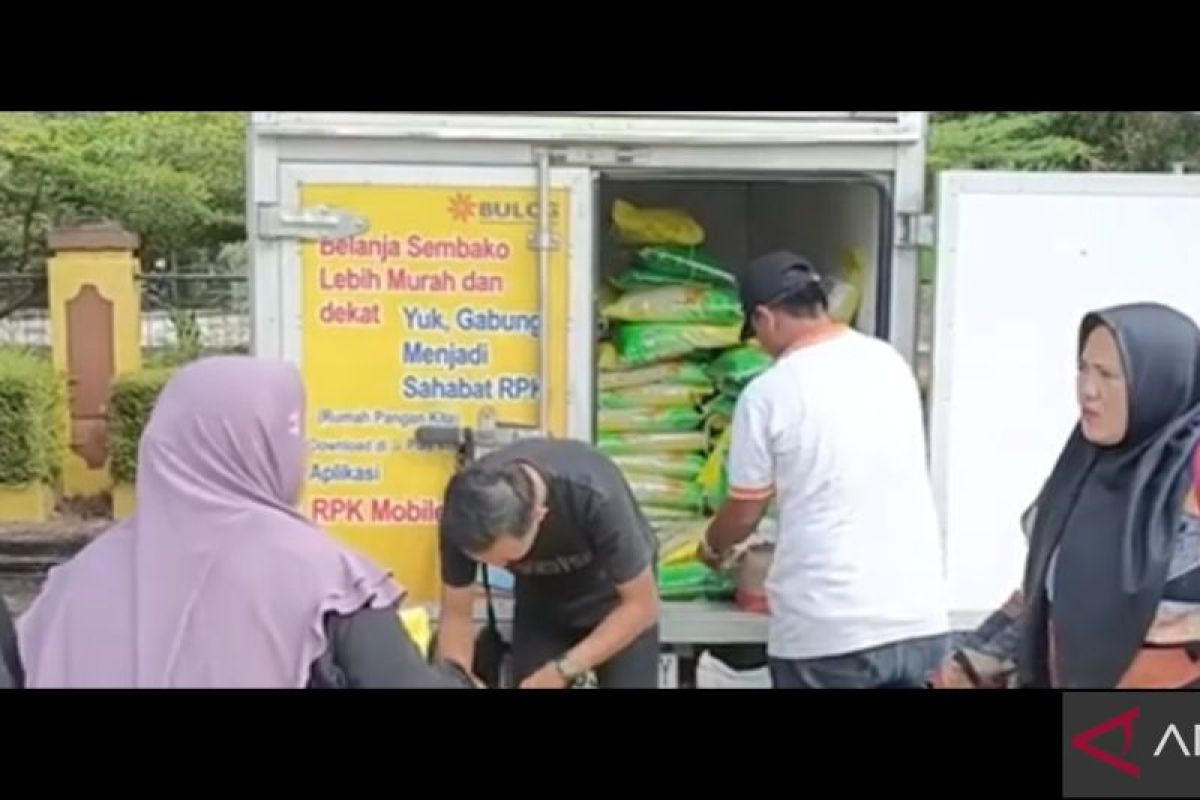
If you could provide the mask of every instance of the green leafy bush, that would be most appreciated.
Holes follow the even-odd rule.
[[[56,374],[50,361],[26,351],[13,348],[0,348],[0,485],[16,486],[37,483],[53,484],[59,476],[66,442],[65,384]]]
[[[118,378],[112,389],[110,435],[111,472],[115,483],[135,483],[138,448],[141,435],[159,395],[173,371],[169,369],[150,369]]]

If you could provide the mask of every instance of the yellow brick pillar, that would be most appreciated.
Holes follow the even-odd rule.
[[[63,466],[63,495],[70,497],[98,495],[113,488],[108,465],[108,416],[112,381],[117,375],[140,370],[140,294],[137,286],[139,237],[109,222],[54,230],[48,240],[53,255],[47,266],[51,321],[53,361],[56,371],[65,376],[68,392],[67,417],[68,445]]]

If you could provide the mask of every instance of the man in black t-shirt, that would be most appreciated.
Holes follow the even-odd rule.
[[[447,487],[440,527],[443,590],[438,639],[439,656],[471,668],[476,631],[473,619],[473,586],[479,561],[507,569],[516,576],[513,657],[514,678],[521,688],[566,688],[594,669],[601,687],[655,688],[658,674],[658,598],[654,568],[657,556],[656,539],[617,466],[605,456],[585,443],[570,440],[527,439],[491,453],[455,475]]]

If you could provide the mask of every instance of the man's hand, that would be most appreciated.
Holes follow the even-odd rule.
[[[569,685],[555,663],[551,662],[544,665],[520,683],[519,689],[564,689]]]
[[[719,569],[724,566],[733,550],[752,535],[765,513],[770,502],[770,494],[752,498],[743,498],[733,493],[716,513],[705,534],[701,547],[701,559],[713,569]]]
[[[702,540],[698,548],[699,558],[706,566],[715,571],[720,571],[727,565],[729,558],[729,554],[719,552],[711,548],[706,541]]]
[[[962,689],[987,688],[977,684],[973,677],[959,660],[952,655],[946,658],[932,676],[929,682],[931,688],[940,689]]]

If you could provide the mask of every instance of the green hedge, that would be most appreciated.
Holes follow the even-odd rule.
[[[59,477],[66,444],[65,383],[56,374],[49,360],[18,348],[0,348],[0,485],[19,486],[34,483],[54,484]]]
[[[172,373],[172,369],[151,369],[118,378],[112,388],[110,436],[111,473],[115,483],[135,483],[138,447],[141,435],[160,392]]]

